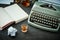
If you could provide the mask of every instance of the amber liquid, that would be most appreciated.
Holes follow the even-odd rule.
[[[23,32],[27,32],[28,28],[28,26],[24,24],[22,25],[21,26],[21,31]]]
[[[22,2],[22,5],[26,7],[30,6],[30,1],[28,0],[26,0]]]

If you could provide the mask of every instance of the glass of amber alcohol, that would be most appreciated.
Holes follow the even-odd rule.
[[[22,5],[26,7],[30,6],[30,0],[24,0],[22,3]]]
[[[28,25],[24,24],[22,24],[21,27],[21,31],[25,33],[26,32],[28,31]]]

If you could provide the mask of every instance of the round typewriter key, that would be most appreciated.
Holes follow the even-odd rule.
[[[37,22],[37,19],[34,20]]]
[[[52,28],[57,28],[57,26],[53,24]]]
[[[52,18],[52,22],[53,21],[56,19]]]
[[[40,16],[38,15],[37,15],[38,17]]]
[[[36,15],[34,12],[32,15]]]
[[[46,22],[47,25],[50,23]]]
[[[53,24],[55,24],[57,23],[53,21]]]
[[[43,23],[46,24],[46,22]]]
[[[55,23],[54,20],[53,23]]]
[[[42,15],[39,16],[42,18]]]
[[[49,24],[50,26],[50,23]]]
[[[44,23],[44,21],[41,22]]]
[[[38,16],[41,17],[41,15]]]
[[[41,24],[41,19],[40,22]]]
[[[35,19],[37,18],[36,16]]]
[[[56,24],[57,24],[57,22],[53,23]]]
[[[43,19],[42,19],[43,21],[45,20]]]
[[[34,19],[33,19],[34,21],[36,20]]]
[[[35,17],[33,16],[32,16],[33,18]]]
[[[55,25],[55,27],[58,27],[58,25]]]
[[[38,18],[41,20],[43,18]]]
[[[41,17],[43,18],[43,14]]]
[[[38,21],[39,23],[39,20]]]
[[[47,15],[44,16],[47,18]]]
[[[49,20],[51,20],[51,16],[50,15]]]
[[[42,19],[45,21],[47,19]]]
[[[32,22],[34,22],[34,19],[32,18],[29,20]]]
[[[56,26],[54,24],[51,26]]]
[[[39,19],[39,17],[36,18]]]
[[[49,15],[48,18],[49,19],[50,19]]]
[[[51,23],[54,21],[47,21]]]
[[[47,19],[52,19],[50,17]]]
[[[44,18],[47,18],[45,16],[44,14]]]
[[[47,22],[49,20],[44,20]]]
[[[52,22],[50,25],[53,26]]]
[[[33,20],[33,18],[30,19]]]

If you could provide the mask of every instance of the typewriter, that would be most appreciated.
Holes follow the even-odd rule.
[[[37,2],[36,1],[32,8],[28,19],[28,24],[32,25],[34,27],[39,28],[44,30],[51,31],[55,32],[59,30],[60,24],[60,5],[56,5],[51,3]]]

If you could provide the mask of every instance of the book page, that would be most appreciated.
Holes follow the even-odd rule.
[[[27,18],[28,16],[28,14],[20,7],[16,4],[3,8],[6,10],[13,20],[15,20],[16,24],[17,23]]]
[[[13,21],[4,9],[5,8],[0,8],[0,28],[1,28],[9,23]]]

